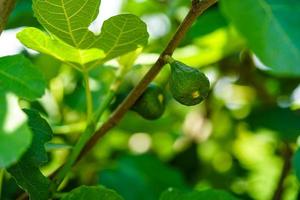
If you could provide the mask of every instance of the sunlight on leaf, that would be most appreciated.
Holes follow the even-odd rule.
[[[178,48],[174,54],[174,58],[178,59],[183,62],[192,66],[197,66],[199,67],[215,63],[219,61],[225,57],[239,51],[239,50],[243,48],[244,42],[233,29],[227,28],[220,28],[211,33],[194,40],[196,41],[191,45],[187,45],[182,48]]]
[[[50,127],[46,121],[41,117],[37,111],[29,110],[24,110],[28,117],[28,124],[30,128],[33,135],[32,143],[30,147],[20,160],[20,161],[9,168],[8,171],[14,178],[19,186],[29,193],[31,200],[49,199],[49,194],[50,180],[43,175],[39,169],[40,166],[44,164],[48,161],[48,157],[45,148],[45,143],[49,141],[52,137],[52,131]]]
[[[93,47],[98,47],[104,50],[107,55],[105,59],[108,60],[126,53],[132,51],[136,49],[140,46],[146,46],[147,42],[149,36],[147,32],[147,28],[144,22],[142,22],[139,18],[134,15],[128,14],[124,14],[122,15],[118,15],[110,18],[104,22],[99,38],[96,42],[90,46]]]
[[[100,35],[96,35],[88,29],[89,25],[93,22],[98,15],[100,0],[74,0],[66,1],[56,0],[52,1],[40,0],[33,0],[33,6],[34,12],[39,21],[46,29],[57,37],[76,48],[80,49],[99,48],[104,50],[106,54],[105,60],[109,60],[136,49],[140,46],[145,46],[149,36],[147,30],[146,24],[136,16],[131,14],[123,14],[111,17],[103,23]]]
[[[62,0],[33,0],[33,8],[35,15],[41,24],[49,31],[64,41],[73,46],[77,48],[88,48],[90,44],[94,42],[95,36],[92,32],[88,30],[89,25],[95,20],[98,14],[99,10],[100,0],[68,0],[70,1]]]
[[[22,126],[15,127],[13,131],[11,130],[9,133],[3,129],[6,125],[6,116],[10,111],[8,107],[7,109],[7,100],[4,93],[0,90],[0,168],[8,167],[9,166],[17,161],[30,145],[31,139],[31,134],[29,128],[24,124],[20,125]],[[19,112],[23,112],[18,108],[15,109],[19,109]]]
[[[32,49],[52,56],[62,61],[68,62],[72,62],[77,63],[83,65],[90,62],[103,58],[104,54],[102,50],[98,49],[91,49],[85,50],[77,49],[57,39],[54,39],[45,33],[35,28],[26,28],[17,34],[17,38],[27,47]]]

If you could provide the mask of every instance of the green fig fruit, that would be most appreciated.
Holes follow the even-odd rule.
[[[171,67],[171,73],[169,83],[171,93],[175,100],[184,105],[190,106],[198,104],[204,100],[207,96],[209,92],[210,87],[210,83],[208,79],[205,74],[201,72],[197,69],[193,68],[171,58],[168,61]]]
[[[112,103],[109,107],[110,110],[113,111],[121,104],[131,91],[132,90],[134,86],[133,87],[132,83],[129,83],[128,81],[123,81],[118,90]]]
[[[137,100],[132,108],[137,113],[144,118],[150,120],[154,120],[160,118],[164,112],[165,108],[165,95],[161,87],[155,84],[150,84],[140,98]]]

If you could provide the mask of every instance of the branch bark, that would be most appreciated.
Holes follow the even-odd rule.
[[[9,16],[13,9],[15,5],[16,1],[17,0],[0,0],[0,36],[1,34],[4,29]]]
[[[165,56],[171,56],[181,41],[184,37],[186,33],[195,21],[204,11],[217,2],[217,0],[192,0],[192,6],[189,12],[170,41],[165,49],[160,55],[156,62],[138,84],[130,93],[127,97],[112,114],[110,118],[101,126],[99,130],[96,131],[92,138],[88,141],[80,155],[79,160],[93,148],[97,143],[102,136],[103,136],[111,129],[122,119],[125,114],[146,89],[146,88],[161,70],[166,63]]]

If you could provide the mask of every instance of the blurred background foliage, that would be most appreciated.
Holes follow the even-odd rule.
[[[229,191],[242,199],[266,200],[271,198],[277,186],[285,160],[286,148],[295,150],[299,144],[300,116],[300,95],[299,78],[280,77],[272,75],[261,67],[261,63],[254,57],[243,38],[224,16],[220,10],[219,5],[215,5],[201,16],[187,34],[184,40],[174,54],[174,58],[200,69],[207,74],[212,84],[212,89],[207,100],[198,106],[186,107],[179,104],[172,99],[167,89],[168,85],[169,67],[165,67],[155,81],[166,89],[168,103],[163,117],[155,121],[146,121],[132,111],[128,112],[119,125],[103,138],[92,152],[78,165],[65,183],[65,192],[81,184],[101,184],[114,189],[127,200],[156,200],[163,190],[171,186],[184,189],[191,188],[200,190],[212,187]],[[62,164],[68,152],[85,126],[85,101],[82,77],[78,72],[48,56],[30,52],[24,48],[23,53],[32,60],[35,65],[43,74],[47,80],[48,88],[46,95],[40,100],[28,105],[47,116],[55,134],[53,140],[47,146],[51,162],[43,168],[44,173],[49,174]],[[102,119],[105,120],[110,113],[127,94],[151,66],[168,41],[187,12],[190,1],[172,0],[123,0],[120,13],[128,12],[138,15],[147,23],[150,35],[149,44],[126,76],[114,103]],[[118,62],[109,62],[90,73],[95,107],[99,105],[115,74]],[[32,13],[30,0],[19,0],[8,24],[8,29],[24,26],[39,26]],[[284,183],[284,200],[300,199],[299,184],[292,168]],[[13,199],[18,190],[16,185],[10,177],[6,175],[3,186],[3,199]],[[25,101],[20,104],[29,104]]]

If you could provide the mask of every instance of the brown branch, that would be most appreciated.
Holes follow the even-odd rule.
[[[119,106],[112,114],[108,120],[102,125],[100,129],[96,131],[92,138],[88,141],[80,155],[77,161],[78,161],[92,149],[96,145],[100,138],[104,135],[120,121],[125,114],[145,90],[150,83],[156,76],[160,71],[166,63],[164,59],[165,55],[172,55],[174,51],[177,47],[189,29],[197,18],[199,16],[207,9],[211,6],[215,4],[218,0],[201,0],[203,1],[196,0],[192,0],[192,7],[187,15],[170,41],[165,49],[161,54],[154,65],[152,67],[139,83],[130,93],[128,96]],[[52,180],[57,174],[61,167],[54,172],[54,173],[49,176]],[[27,198],[27,195],[23,195],[18,199],[23,199]]]
[[[79,158],[80,159],[92,149],[96,145],[100,138],[104,135],[119,122],[130,108],[144,91],[149,84],[156,76],[160,71],[166,63],[164,59],[165,55],[172,55],[174,51],[184,37],[186,33],[192,25],[197,18],[199,16],[207,9],[211,6],[215,4],[218,0],[201,0],[203,1],[196,0],[192,0],[192,6],[189,12],[181,24],[173,37],[170,41],[165,49],[160,55],[156,62],[148,72],[138,84],[131,92],[127,97],[112,114],[110,118],[102,125],[100,129],[96,131],[92,138],[88,141]]]
[[[0,36],[1,34],[4,29],[9,16],[13,9],[15,5],[16,0],[0,0]]]
[[[272,200],[281,200],[282,198],[285,187],[284,186],[284,182],[290,171],[291,167],[291,162],[293,154],[293,151],[289,145],[290,144],[285,143],[283,148],[282,151],[282,157],[284,161],[283,167],[281,172],[279,180],[277,184],[277,186],[273,195]]]
[[[96,145],[100,138],[104,135],[120,121],[125,114],[145,90],[146,88],[161,70],[166,63],[164,57],[168,55],[171,56],[189,29],[197,18],[199,16],[207,9],[216,3],[219,0],[192,0],[192,7],[187,15],[170,41],[165,49],[160,55],[156,62],[135,88],[133,89],[127,97],[118,107],[112,114],[108,120],[102,125],[100,129],[96,131],[92,138],[88,142],[85,146],[78,159],[78,161],[92,149]],[[29,196],[24,192],[18,199],[22,200],[27,198]],[[54,173],[49,176],[52,180],[61,168],[58,168]],[[6,0],[0,0],[1,2]]]

